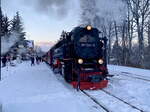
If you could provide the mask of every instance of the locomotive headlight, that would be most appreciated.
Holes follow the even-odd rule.
[[[87,28],[87,30],[91,30],[92,28],[93,27],[89,25],[85,28]]]
[[[81,64],[83,63],[83,59],[78,59],[78,63]]]
[[[98,62],[99,64],[103,64],[105,62],[101,59],[99,59]]]

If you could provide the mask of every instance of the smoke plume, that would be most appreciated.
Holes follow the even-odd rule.
[[[70,3],[69,0],[24,0],[24,4],[25,3],[30,6],[34,7],[37,12],[43,14],[56,16],[54,17],[63,17],[67,16],[68,13],[70,9],[68,8],[70,7],[69,4]]]

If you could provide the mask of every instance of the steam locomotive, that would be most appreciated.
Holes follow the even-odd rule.
[[[93,28],[93,27],[89,25],[85,27],[78,27],[74,28],[71,32],[63,32],[59,41],[49,50],[45,56],[45,59],[47,63],[51,66],[53,70],[58,72],[63,76],[65,80],[69,83],[75,88],[83,90],[86,89],[100,89],[106,87],[108,83],[107,76],[108,72],[107,68],[106,55],[106,49],[107,41],[106,37],[101,37],[99,36],[100,32],[97,28]]]

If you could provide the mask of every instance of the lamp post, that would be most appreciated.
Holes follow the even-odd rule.
[[[2,13],[2,10],[1,10],[1,0],[0,0],[0,13]],[[0,23],[0,36],[1,36],[1,23]],[[1,73],[0,73],[0,81],[1,81]],[[0,39],[0,43],[1,43],[1,39]],[[1,49],[0,49],[0,52],[1,52]],[[1,57],[0,57],[0,60],[1,60]],[[1,62],[0,62],[0,65],[1,65]],[[0,15],[1,16],[1,15]],[[1,55],[0,55],[1,56]]]

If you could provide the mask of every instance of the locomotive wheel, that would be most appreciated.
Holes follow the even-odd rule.
[[[71,78],[72,73],[71,75],[72,71],[72,67],[70,63],[65,63],[64,67],[64,71],[63,69],[64,73],[63,76],[64,74],[64,79],[68,82],[70,82],[72,81]]]

